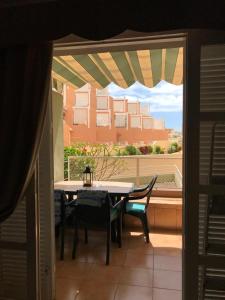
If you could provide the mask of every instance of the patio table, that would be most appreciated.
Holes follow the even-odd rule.
[[[134,184],[132,183],[123,182],[105,181],[94,181],[92,186],[90,187],[83,187],[83,182],[81,181],[59,181],[54,183],[54,188],[57,189],[61,189],[65,191],[68,195],[76,195],[77,191],[82,189],[83,190],[97,190],[108,191],[109,195],[113,197],[120,198],[124,196],[126,196],[134,190]]]
[[[129,195],[134,189],[134,184],[132,183],[123,182],[105,181],[93,181],[93,185],[90,187],[83,187],[83,181],[59,181],[54,183],[54,188],[64,190],[64,192],[68,195],[69,199],[67,200],[73,200],[73,196],[77,194],[78,190],[95,190],[108,191],[114,203],[121,200],[121,197],[124,197]],[[112,241],[115,241],[115,233],[113,233],[113,227],[112,229]]]

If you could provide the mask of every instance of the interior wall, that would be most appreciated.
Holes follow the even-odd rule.
[[[53,90],[52,93],[52,104],[53,126],[53,143],[54,165],[54,181],[64,180],[64,152],[63,131],[63,96],[59,93]]]

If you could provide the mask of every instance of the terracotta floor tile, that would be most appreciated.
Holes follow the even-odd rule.
[[[56,246],[56,291],[57,295],[56,300],[74,300],[76,294],[76,300],[152,300],[181,300],[181,294],[182,272],[177,270],[181,270],[182,250],[182,239],[180,234],[168,232],[166,233],[156,232],[150,233],[150,243],[146,245],[142,231],[134,229],[123,231],[123,239],[122,248],[118,248],[117,243],[111,243],[111,250],[110,265],[106,267],[105,262],[106,251],[104,231],[89,231],[89,243],[84,245],[84,234],[82,230],[79,232],[80,240],[77,249],[77,255],[75,260],[71,260],[72,248],[72,238],[73,230],[67,231],[65,241],[65,257],[63,261],[59,261],[59,242]]]
[[[182,260],[181,256],[166,256],[154,255],[154,269],[169,270],[177,271],[181,271],[182,269]]]
[[[111,250],[110,259],[110,265],[115,266],[124,266],[126,258],[127,252],[125,249],[124,251],[122,247],[121,249],[113,249]]]
[[[157,247],[153,248],[154,250],[154,255],[171,256],[181,256],[182,254],[182,249],[173,247]]]
[[[66,278],[57,278],[56,281],[56,300],[74,300],[75,298],[75,296],[79,290],[82,284],[82,282],[81,280],[77,280]]]
[[[87,276],[88,280],[92,281],[93,280],[103,282],[118,283],[119,281],[119,277],[121,273],[122,269],[122,267],[115,266],[109,265],[108,266],[104,265],[93,264],[93,265],[88,275]]]
[[[142,235],[134,236],[136,235],[131,235],[128,240],[128,246],[127,251],[130,252],[134,252],[142,254],[153,254],[153,248],[150,240],[150,243],[146,243],[144,237],[142,233],[141,234]],[[138,231],[138,233],[134,232],[131,232],[131,234],[140,234]]]
[[[167,247],[182,248],[182,239],[181,235],[177,234],[167,234],[151,233],[150,236],[151,243],[153,246],[154,247]]]
[[[153,281],[153,271],[152,269],[134,268],[127,267],[123,267],[121,270],[119,278],[119,283],[123,284],[134,285],[150,287],[152,287]]]
[[[76,256],[75,260],[79,261],[80,262],[92,263],[105,264],[106,258],[106,250],[104,249],[97,248],[93,247],[91,250],[91,248],[87,248],[82,250],[78,250]]]
[[[155,289],[154,287],[153,292],[153,300],[182,300],[182,292],[180,291],[165,289]]]
[[[134,286],[126,285],[118,285],[118,287],[116,293],[115,300],[152,300],[152,289],[147,287]]]
[[[114,300],[116,291],[116,284],[112,284],[104,282],[93,281],[89,282],[91,281],[84,283],[81,288],[78,295],[77,294],[76,300]]]
[[[61,273],[57,273],[58,275],[58,277],[77,279],[81,279],[86,278],[87,274],[89,274],[90,271],[93,266],[91,264],[83,263],[76,261],[71,260],[69,261],[65,261],[61,267],[60,272]]]
[[[56,261],[55,270],[55,274],[56,278],[59,277],[63,277],[63,271],[64,263],[66,262],[62,261]]]
[[[106,259],[106,250],[107,249],[103,248],[88,247],[88,248],[79,249],[77,252],[75,260],[81,262],[92,263],[105,265]],[[124,264],[126,257],[126,251],[122,249],[123,248],[119,249],[118,248],[114,249],[111,248],[110,253],[110,265],[120,266],[124,265]]]
[[[145,268],[153,268],[153,255],[141,255],[133,253],[127,253],[126,260],[124,265],[128,267]]]
[[[153,277],[153,287],[158,288],[166,289],[170,289],[181,290],[182,288],[182,272],[171,271],[159,270],[154,270]]]

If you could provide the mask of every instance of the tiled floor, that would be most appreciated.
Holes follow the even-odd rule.
[[[71,260],[71,252],[72,234],[69,233],[66,238],[65,257],[64,261],[57,260],[56,267],[56,299],[59,300],[181,300],[181,285],[182,269],[181,254],[182,240],[181,235],[174,233],[150,233],[150,244],[145,243],[141,232],[128,232],[123,233],[123,244],[121,249],[117,249],[117,244],[112,244],[111,251],[111,261],[109,266],[105,266],[105,232],[95,231],[89,233],[89,242],[86,246],[81,237],[76,260]]]

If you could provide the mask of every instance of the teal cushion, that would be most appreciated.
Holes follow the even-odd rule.
[[[145,211],[145,204],[133,202],[128,202],[126,205],[126,212],[131,212],[144,213]]]

